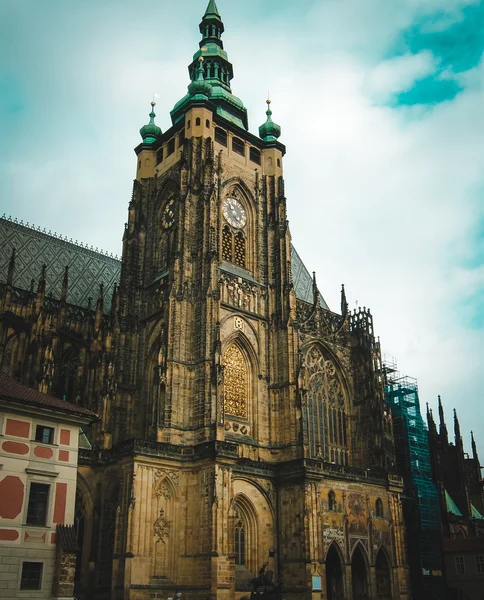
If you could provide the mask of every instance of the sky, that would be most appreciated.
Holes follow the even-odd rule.
[[[274,121],[282,126],[281,140],[287,148],[284,166],[288,212],[293,242],[309,270],[316,271],[319,288],[331,308],[338,310],[340,285],[345,283],[350,308],[370,306],[386,360],[396,359],[401,372],[418,379],[422,413],[427,401],[434,410],[440,393],[450,428],[453,408],[457,408],[466,449],[473,429],[484,462],[484,99],[484,2],[469,0],[217,0],[225,25],[224,44],[234,68],[233,92],[248,107],[250,131],[256,133],[265,119],[265,100],[270,89]],[[0,212],[119,255],[136,164],[134,148],[140,141],[139,128],[147,122],[153,93],[158,94],[157,123],[164,131],[170,127],[169,110],[187,92],[188,67],[200,39],[198,27],[207,0],[0,0]]]

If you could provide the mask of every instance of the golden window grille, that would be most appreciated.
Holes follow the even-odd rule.
[[[242,267],[245,267],[246,257],[246,252],[245,239],[242,233],[240,232],[235,236],[234,245],[234,263]]]
[[[233,244],[233,236],[229,228],[225,226],[222,232],[222,259],[227,261],[232,262],[233,252],[232,246]]]
[[[243,418],[247,418],[248,412],[247,402],[248,384],[248,371],[246,361],[242,352],[237,345],[233,344],[225,352],[223,361],[224,369],[224,388],[223,392],[224,404],[224,412],[230,415]]]

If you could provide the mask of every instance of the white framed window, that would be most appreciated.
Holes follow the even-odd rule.
[[[28,506],[27,510],[26,523],[27,525],[46,526],[49,509],[50,485],[48,484],[36,481],[32,481],[30,484]]]
[[[455,559],[455,567],[456,573],[460,575],[464,575],[465,573],[465,566],[464,557],[462,556],[456,556]]]

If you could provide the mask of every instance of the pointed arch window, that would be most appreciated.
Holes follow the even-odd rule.
[[[234,544],[233,549],[235,556],[235,565],[245,569],[236,569],[236,579],[242,575],[244,585],[247,581],[247,571],[255,577],[259,568],[258,553],[258,523],[256,511],[251,501],[245,496],[241,494],[236,496],[234,507],[234,523],[233,536]]]
[[[328,510],[333,512],[336,511],[337,507],[336,500],[336,496],[334,491],[330,491],[328,495]]]
[[[322,456],[327,461],[340,464],[348,464],[347,431],[347,421],[345,395],[341,378],[332,360],[327,360],[318,346],[312,345],[305,351],[302,369],[306,382],[307,401],[305,405],[305,425],[308,435],[311,457]]]
[[[245,525],[244,521],[241,517],[236,510],[234,543],[235,561],[236,565],[246,565],[246,545],[245,540],[246,536]]]
[[[376,501],[375,506],[375,513],[377,518],[383,518],[383,504],[381,499],[379,497]]]
[[[241,350],[237,344],[232,344],[226,350],[223,358],[224,374],[223,399],[224,412],[229,415],[246,419],[248,418],[248,389],[249,377],[247,361]]]

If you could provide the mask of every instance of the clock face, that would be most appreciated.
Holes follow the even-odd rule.
[[[246,224],[246,214],[244,209],[240,203],[236,199],[228,197],[224,200],[222,204],[222,209],[223,215],[226,220],[232,227],[237,228],[243,228]]]
[[[175,222],[175,202],[173,198],[168,201],[168,202],[163,210],[162,217],[162,224],[163,228],[168,229],[172,227]]]

